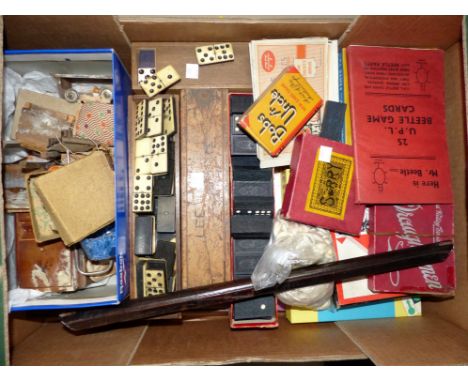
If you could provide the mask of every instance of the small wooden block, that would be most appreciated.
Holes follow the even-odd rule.
[[[159,196],[157,204],[158,204],[157,213],[157,233],[174,233],[176,230],[176,212],[175,203],[176,201],[174,196],[167,197]]]
[[[134,192],[148,192],[153,193],[153,176],[151,175],[142,175],[138,174],[134,176],[134,180],[133,185]]]
[[[133,212],[140,213],[149,213],[153,212],[153,196],[152,192],[134,192],[133,195]]]
[[[136,256],[146,256],[153,255],[156,250],[156,220],[154,215],[137,215],[135,218],[135,231],[134,252]]]
[[[175,133],[176,129],[175,116],[174,104],[174,100],[172,96],[168,98],[164,98],[163,101],[163,133],[167,135],[171,135]]]
[[[151,137],[159,135],[163,133],[163,120],[162,113],[163,108],[162,99],[158,97],[148,101],[147,106],[147,134],[146,132],[147,137]]]
[[[196,47],[195,50],[196,55],[198,64],[201,65],[206,65],[214,63],[216,63],[216,57],[214,47],[213,45],[207,45],[209,46],[204,46]]]
[[[165,88],[164,84],[158,77],[158,72],[157,74],[152,76],[148,78],[143,81],[139,82],[140,85],[143,90],[148,97],[152,97],[156,95],[160,92]]]
[[[135,136],[135,139],[138,139],[144,137],[146,133],[146,100],[141,100],[143,101],[138,102],[136,110]]]
[[[233,49],[231,43],[221,43],[207,46],[203,46],[195,48],[196,57],[199,65],[205,65],[226,62],[234,60],[234,54]]]

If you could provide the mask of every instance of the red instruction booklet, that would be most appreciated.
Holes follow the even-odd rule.
[[[355,153],[358,203],[373,204],[451,203],[452,199],[449,162],[446,138],[444,95],[444,52],[440,50],[433,50],[356,46],[349,46],[347,51],[353,138]]]

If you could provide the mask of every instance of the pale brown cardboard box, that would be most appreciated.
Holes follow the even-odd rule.
[[[35,181],[37,192],[54,223],[65,245],[69,246],[78,242],[113,222],[115,218],[114,173],[110,167],[104,151],[97,151],[92,154],[59,169],[37,177]]]
[[[220,64],[206,67],[197,84],[185,79],[178,84],[180,90],[191,87],[215,87],[236,91],[249,90],[249,75],[247,42],[253,39],[299,37],[314,35],[339,38],[342,46],[356,43],[376,45],[441,48],[446,51],[446,115],[456,213],[455,219],[458,285],[455,298],[444,301],[424,301],[423,316],[417,318],[372,320],[336,323],[289,325],[282,317],[278,330],[248,331],[231,331],[226,312],[185,314],[183,323],[143,323],[114,330],[77,336],[66,331],[55,318],[31,314],[11,317],[12,364],[88,364],[225,364],[255,362],[272,362],[303,363],[348,360],[370,360],[379,365],[452,364],[468,364],[468,286],[465,165],[465,118],[460,16],[361,16],[357,18],[326,18],[302,17],[290,18],[228,17],[224,18],[136,17],[102,17],[20,16],[5,18],[8,47],[18,49],[86,47],[114,47],[127,64],[132,57],[132,79],[136,90],[136,49],[130,56],[130,47],[153,46],[158,49],[158,62],[170,61],[177,68],[184,68],[191,48],[207,41],[229,41],[237,44],[236,59],[240,67],[233,73],[226,73]],[[187,165],[182,154],[181,163],[187,178],[193,174],[194,169]],[[208,250],[220,252],[225,244],[212,241]],[[175,53],[174,43],[183,45],[186,52],[181,57]],[[223,164],[211,177],[222,176],[226,169]],[[182,236],[182,253],[188,244]]]

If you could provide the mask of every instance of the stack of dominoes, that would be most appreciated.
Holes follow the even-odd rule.
[[[137,213],[152,213],[154,208],[153,204],[154,190],[154,178],[168,174],[169,142],[169,136],[175,133],[174,100],[172,96],[159,96],[149,100],[141,100],[137,105],[135,136],[136,140],[135,145],[135,172],[133,186],[133,211]]]
[[[142,297],[165,293],[172,288],[173,272],[175,260],[175,245],[172,241],[175,231],[174,163],[174,142],[171,136],[176,132],[175,107],[175,102],[173,97],[169,95],[159,95],[151,99],[145,99],[138,102],[136,114],[135,137],[135,170],[133,186],[133,212],[137,213],[135,220],[135,255],[139,257],[137,264],[138,296]]]
[[[268,242],[272,230],[274,206],[272,169],[261,169],[256,154],[256,146],[253,140],[237,127],[238,120],[254,101],[250,94],[232,94],[229,99],[231,130],[231,154],[232,188],[231,196],[233,201],[231,223],[233,278],[238,279],[250,277]],[[276,301],[274,295],[268,295],[240,302],[233,304],[231,326],[233,328],[250,327],[277,327],[276,312]]]

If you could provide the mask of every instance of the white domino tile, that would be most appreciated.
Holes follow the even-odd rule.
[[[163,133],[163,100],[159,97],[154,98],[150,100],[148,100],[147,106],[147,131],[146,136],[150,137],[159,135]]]
[[[195,50],[197,61],[199,65],[206,65],[219,63],[232,61],[235,59],[234,54],[233,48],[231,43],[219,43],[216,44],[205,46],[196,47]]]

